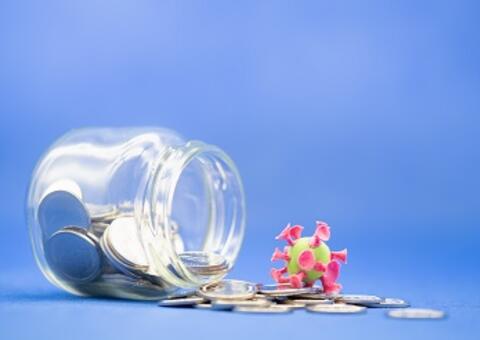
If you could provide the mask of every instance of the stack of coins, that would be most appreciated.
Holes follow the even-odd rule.
[[[123,204],[119,206],[84,204],[80,189],[71,183],[62,183],[50,189],[40,202],[37,215],[42,231],[45,256],[52,272],[62,281],[82,293],[93,295],[102,295],[137,298],[158,297],[165,289],[162,278],[152,274],[149,270],[149,264],[141,242],[131,205]],[[193,273],[203,276],[215,276],[226,273],[230,267],[224,257],[203,251],[185,251],[178,224],[173,221],[171,231],[175,250],[186,267]]]
[[[417,319],[439,319],[445,317],[445,312],[428,309],[421,309],[407,308],[411,306],[405,301],[397,298],[384,298],[373,295],[333,294],[324,294],[321,288],[316,287],[304,288],[294,288],[288,284],[279,284],[267,285],[238,280],[224,280],[217,283],[206,285],[195,291],[181,292],[159,301],[159,306],[166,307],[191,307],[201,309],[228,311],[243,313],[279,314],[290,313],[301,308],[311,313],[324,314],[358,314],[365,313],[368,308],[387,308],[392,309],[387,315],[392,318]]]

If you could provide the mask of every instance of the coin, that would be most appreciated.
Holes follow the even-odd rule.
[[[285,305],[292,309],[304,309],[306,306],[306,304],[300,303],[298,303],[294,301],[287,301],[279,303],[279,305]]]
[[[47,241],[44,246],[45,256],[48,263],[55,274],[64,280],[76,283],[83,283],[93,281],[100,275],[102,267],[102,261],[101,254],[96,237],[85,230],[85,229],[74,226],[68,226],[54,233]]]
[[[107,223],[112,221],[119,216],[120,212],[118,208],[114,205],[109,204],[105,205],[91,204],[87,204],[87,208],[90,214],[92,222],[100,222]]]
[[[438,310],[431,309],[413,308],[407,308],[403,309],[397,309],[388,311],[387,315],[392,318],[407,319],[441,319],[446,316],[445,312]]]
[[[219,282],[206,285],[201,287],[197,292],[199,295],[211,300],[231,300],[250,299],[254,297],[256,292],[256,288],[255,284],[249,282],[237,280],[224,280]]]
[[[229,267],[227,260],[222,256],[211,252],[199,251],[190,251],[179,254],[179,258],[190,271],[199,275],[217,275],[225,273],[228,271]]]
[[[66,191],[72,194],[82,201],[83,197],[82,191],[78,183],[71,179],[64,179],[66,178],[57,180],[50,185],[49,185],[47,189],[43,195],[44,197],[48,194],[55,191]]]
[[[314,292],[310,293],[296,295],[300,298],[304,299],[321,300],[333,300],[340,297],[340,295],[338,294],[326,294],[322,292]]]
[[[369,308],[405,308],[410,306],[409,303],[401,299],[393,298],[384,298],[381,302],[377,303],[373,303],[369,304],[370,303],[361,304]]]
[[[325,305],[333,304],[334,303],[333,300],[329,300],[323,299],[324,300],[316,299],[302,299],[292,298],[287,300],[283,303],[288,304],[297,304],[310,305],[314,305],[318,304]]]
[[[242,313],[263,314],[276,314],[289,313],[293,312],[293,309],[288,306],[284,305],[279,305],[271,304],[273,305],[262,307],[237,307],[232,310],[235,312]]]
[[[148,269],[148,262],[143,249],[142,244],[139,238],[136,225],[134,218],[128,217],[122,217],[114,220],[104,233],[101,240],[101,247],[107,257],[116,269],[126,274],[139,273],[146,273]]]
[[[348,294],[342,294],[335,298],[335,301],[344,303],[349,304],[356,304],[360,305],[376,303],[379,303],[383,300],[380,297],[372,295],[368,295]]]
[[[212,300],[211,303],[213,309],[224,310],[229,310],[238,307],[265,307],[269,306],[273,303],[266,299],[262,299],[240,300],[236,300],[231,299],[227,300]]]
[[[205,299],[201,297],[196,296],[194,297],[179,298],[171,299],[164,299],[159,301],[157,305],[164,307],[170,307],[189,306],[193,306],[205,302]]]
[[[328,305],[318,304],[310,305],[306,307],[306,310],[310,312],[320,313],[333,314],[349,314],[360,313],[365,312],[366,308],[362,306],[351,305],[347,304],[339,303],[333,304],[326,304]]]
[[[188,297],[192,297],[195,296],[196,290],[197,289],[180,288],[167,295],[166,298],[171,299]]]
[[[83,285],[76,285],[75,288],[79,288],[79,290],[85,294],[91,295],[116,297],[120,298],[157,300],[167,288],[161,285],[157,285],[143,279],[124,275],[117,272],[108,274],[102,273],[100,277],[96,280]]]
[[[86,229],[90,224],[90,217],[81,199],[74,194],[70,192],[62,190],[57,190],[51,192],[44,196],[39,205],[37,213],[37,217],[43,233],[44,240],[46,240],[54,233],[64,227],[72,225]]]
[[[109,223],[101,222],[94,222],[89,226],[88,230],[92,233],[98,237],[101,237],[106,229],[108,228],[110,224]]]
[[[116,295],[122,298],[121,294],[126,292],[129,293],[138,294],[138,298],[145,298],[145,296],[153,297],[157,297],[163,293],[164,293],[167,287],[163,285],[153,283],[150,281],[137,277],[128,276],[120,273],[108,274],[102,273],[101,277],[99,278],[98,283],[105,288],[111,291],[110,292],[114,290],[120,292]],[[97,281],[94,283],[97,284]]]
[[[104,272],[100,278],[106,282],[108,282],[117,284],[121,283],[126,285],[128,284],[138,286],[142,286],[142,285],[155,287],[159,288],[157,286],[150,282],[139,278],[136,278],[122,274],[117,272],[118,273],[105,274]]]
[[[295,288],[288,284],[272,284],[268,285],[261,284],[257,285],[258,291],[262,294],[269,296],[278,297],[282,297],[293,296],[307,293],[312,292],[312,288],[307,287],[303,288]]]
[[[197,309],[212,309],[212,305],[209,303],[200,303],[193,306]]]

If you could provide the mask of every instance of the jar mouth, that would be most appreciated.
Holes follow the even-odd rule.
[[[188,288],[197,286],[220,279],[230,270],[238,254],[243,240],[246,218],[244,192],[238,171],[232,160],[220,148],[197,141],[190,141],[184,145],[168,149],[154,176],[148,204],[148,229],[140,231],[150,266],[150,271],[175,286]],[[217,273],[201,274],[185,263],[183,255],[198,252],[224,258],[226,262],[225,270]]]

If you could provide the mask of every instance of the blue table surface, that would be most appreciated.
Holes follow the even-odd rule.
[[[365,249],[350,248],[350,262],[342,268],[341,280],[346,292],[405,298],[414,307],[436,308],[445,311],[448,316],[442,320],[403,320],[389,319],[383,309],[369,309],[366,314],[334,316],[308,313],[300,310],[288,315],[253,315],[203,310],[158,307],[154,302],[141,302],[107,299],[76,297],[62,291],[46,282],[37,268],[26,263],[20,268],[10,267],[3,271],[0,280],[0,339],[32,339],[139,338],[153,338],[165,337],[178,339],[207,338],[244,339],[248,337],[256,337],[265,339],[320,336],[334,339],[367,337],[378,339],[478,339],[480,328],[480,297],[478,293],[479,274],[471,270],[478,266],[475,259],[463,258],[459,251],[432,264],[422,251],[421,241],[410,246],[411,254],[401,258],[389,252],[388,245],[377,246],[378,256],[370,256]],[[243,253],[230,277],[261,282],[270,282],[267,274],[270,267],[267,254],[259,252],[254,256]],[[441,241],[439,247],[445,247]]]
[[[480,315],[478,247],[480,243],[479,175],[480,163],[480,34],[480,1],[377,1],[357,2],[307,1],[240,1],[180,2],[137,0],[28,1],[1,0],[0,13],[0,339],[112,339],[279,338],[462,339],[480,339]],[[70,129],[90,126],[159,126],[174,129],[189,139],[197,139],[221,146],[236,162],[244,183],[248,207],[248,226],[241,253],[230,277],[261,282],[269,281],[270,257],[274,247],[282,245],[273,238],[288,222],[304,224],[306,236],[313,232],[315,218],[325,220],[332,226],[331,249],[349,248],[349,263],[343,267],[340,279],[347,292],[404,298],[414,306],[446,310],[448,318],[437,321],[388,320],[384,310],[369,310],[365,315],[345,316],[312,315],[299,310],[290,315],[257,316],[199,310],[159,308],[153,303],[74,297],[47,283],[33,261],[24,216],[24,201],[32,169],[48,146]]]

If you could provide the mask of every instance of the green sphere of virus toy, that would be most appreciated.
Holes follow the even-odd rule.
[[[331,253],[329,248],[324,242],[319,246],[315,248],[311,248],[309,244],[311,239],[308,237],[302,237],[296,241],[294,245],[290,248],[288,253],[290,257],[291,261],[288,261],[287,270],[289,275],[296,274],[302,271],[298,263],[299,259],[299,255],[304,251],[308,249],[312,250],[316,261],[318,261],[325,265],[329,264]],[[305,281],[308,283],[316,280],[320,278],[323,274],[323,272],[312,269],[313,270],[306,271],[306,277]]]

